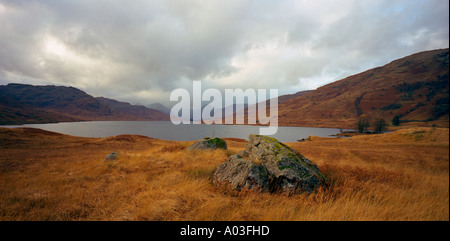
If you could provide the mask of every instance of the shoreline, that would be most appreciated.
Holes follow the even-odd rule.
[[[116,120],[81,120],[79,121],[71,121],[49,122],[37,122],[27,123],[5,124],[0,124],[0,127],[19,126],[31,125],[40,124],[51,124],[72,123],[95,122],[170,122],[170,120]],[[428,122],[413,121],[405,122],[398,126],[394,126],[390,125],[386,129],[390,131],[408,128],[423,127],[431,127],[446,128],[450,128],[450,121],[441,121],[438,123],[445,123],[440,125],[436,125],[436,121]],[[316,128],[330,128],[337,129],[356,130],[356,128],[349,125],[344,127],[340,126],[335,126],[323,124],[314,124],[298,125],[293,123],[291,124],[278,124],[278,127],[293,127]],[[210,126],[214,125],[229,126],[269,126],[271,125],[251,124],[206,124],[202,122],[203,123],[194,125],[206,125]]]

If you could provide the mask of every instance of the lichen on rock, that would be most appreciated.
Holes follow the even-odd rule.
[[[212,138],[206,137],[201,140],[200,140],[189,147],[188,146],[187,150],[209,150],[222,149],[226,150],[227,149],[227,145],[226,141],[220,138]]]
[[[316,164],[315,164],[295,150],[273,138],[259,135],[250,135],[249,140],[246,145],[246,149],[243,153],[250,159],[246,159],[240,155],[234,155],[218,167],[213,176],[214,183],[219,183],[228,182],[235,190],[240,190],[244,187],[251,189],[257,189],[262,191],[277,192],[279,191],[289,193],[311,192],[324,183],[325,177],[320,171]]]
[[[237,154],[230,157],[227,162],[220,164],[216,170],[214,176],[215,182],[220,183],[227,182],[231,184],[236,190],[241,190],[242,188],[255,189],[265,189],[267,181],[267,170],[263,166],[257,165],[250,161]]]

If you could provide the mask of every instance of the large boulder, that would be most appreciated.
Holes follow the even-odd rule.
[[[227,149],[227,145],[225,140],[218,138],[211,138],[207,137],[201,140],[200,140],[189,147],[188,146],[187,150],[214,150],[219,148],[220,149]]]
[[[246,150],[236,155],[232,156],[225,162],[219,165],[213,176],[214,183],[227,183],[237,190],[244,188],[262,190],[260,191],[277,192],[279,191],[291,194],[303,192],[311,192],[320,186],[324,182],[325,178],[316,165],[298,152],[273,138],[259,135],[251,135],[246,145]]]

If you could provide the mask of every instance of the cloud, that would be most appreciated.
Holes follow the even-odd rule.
[[[46,84],[69,85],[80,88],[91,94],[144,104],[159,102],[168,103],[170,92],[178,87],[191,89],[193,80],[203,80],[203,88],[279,88],[280,95],[314,88],[419,51],[448,47],[449,37],[449,9],[447,0],[388,0],[366,1],[352,0],[340,1],[322,0],[318,1],[294,0],[271,1],[267,0],[193,1],[160,0],[122,1],[99,0],[63,1],[10,1],[0,0],[0,84],[19,82],[34,84]]]

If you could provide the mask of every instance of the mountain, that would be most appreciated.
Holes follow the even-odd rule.
[[[429,122],[441,126],[449,126],[449,49],[443,49],[423,52],[411,55],[394,61],[384,66],[372,69],[366,71],[329,84],[307,93],[290,99],[279,104],[279,125],[354,128],[357,118],[363,114],[372,118],[381,117],[390,123],[397,114],[402,122],[416,122],[420,123]]]
[[[139,105],[132,105],[126,102],[120,102],[116,100],[102,97],[95,98],[110,108],[115,112],[120,113],[122,116],[119,118],[124,118],[128,120],[171,120],[167,114],[157,110],[149,108]]]
[[[259,102],[250,106],[246,105],[238,105],[234,104],[233,107],[234,107],[234,111],[232,115],[225,115],[225,108],[222,109],[222,123],[225,123],[225,119],[228,118],[233,118],[233,123],[236,123],[236,118],[234,117],[238,114],[243,115],[245,120],[245,123],[247,123],[248,116],[253,116],[253,115],[257,116],[258,106]],[[293,94],[289,94],[280,96],[278,98],[278,104],[280,104],[293,98],[295,98],[306,94],[312,91],[310,90],[306,90],[304,91],[300,91]],[[270,100],[266,100],[266,106],[270,106]],[[254,111],[250,109],[254,107]],[[256,116],[256,120],[258,119]]]
[[[300,91],[293,94],[289,94],[280,96],[278,98],[278,103],[280,104],[288,100],[304,95],[312,91],[310,90],[306,90],[304,91]],[[267,105],[270,103],[268,102],[265,104]]]
[[[121,102],[101,97],[95,98],[88,94],[78,89],[72,87],[56,86],[37,86],[21,84],[9,84],[5,86],[0,86],[0,124],[46,123],[51,122],[83,121],[102,120],[169,120],[169,116],[158,111],[141,106],[135,106],[128,103]]]
[[[158,103],[155,103],[151,104],[146,106],[146,107],[156,110],[157,110],[163,113],[171,115],[170,114],[170,109],[163,105],[164,104]]]

